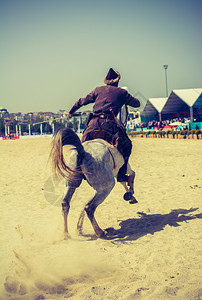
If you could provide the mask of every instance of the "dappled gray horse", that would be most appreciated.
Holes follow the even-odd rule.
[[[83,220],[86,212],[97,237],[101,237],[108,234],[100,228],[94,216],[94,213],[98,205],[102,203],[112,190],[115,184],[115,179],[121,166],[124,164],[124,159],[118,150],[104,140],[98,139],[81,143],[81,142],[77,134],[69,128],[62,128],[57,133],[53,141],[50,156],[52,162],[54,173],[62,175],[65,179],[65,195],[62,203],[62,207],[64,218],[64,232],[65,236],[68,236],[68,230],[67,219],[70,206],[70,201],[75,191],[80,185],[83,179],[86,179],[88,183],[95,191],[95,195],[86,205],[80,216],[77,226],[78,230],[81,234],[82,230]],[[72,151],[68,163],[65,162],[63,151],[63,146],[70,145],[76,147]],[[132,204],[137,202],[133,195],[134,191],[132,181],[132,186],[128,187],[125,181],[123,183],[126,193],[131,194],[130,203]],[[135,173],[128,164],[127,172],[134,180]]]

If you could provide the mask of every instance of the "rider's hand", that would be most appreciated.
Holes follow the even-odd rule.
[[[70,120],[72,117],[73,116],[69,113],[67,113],[67,116]]]

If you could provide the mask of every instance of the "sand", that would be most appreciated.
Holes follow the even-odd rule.
[[[63,221],[59,202],[63,194],[63,181],[52,184],[51,171],[47,163],[50,147],[51,138],[36,138],[12,141],[0,141],[1,184],[0,189],[1,202],[0,211],[0,253],[1,257],[0,276],[0,299],[104,299],[184,299],[202,299],[201,272],[201,238],[202,160],[202,140],[133,139],[133,152],[129,161],[136,172],[135,195],[139,203],[132,205],[123,200],[123,187],[118,183],[104,202],[97,208],[96,215],[99,224],[103,229],[113,228],[115,236],[108,240],[96,238],[89,221],[85,217],[83,237],[76,234],[76,224],[81,211],[94,192],[84,181],[72,200],[69,221],[69,228],[72,238],[68,240],[62,239]]]

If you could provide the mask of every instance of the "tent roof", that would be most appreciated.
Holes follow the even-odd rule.
[[[147,101],[143,111],[142,114],[146,116],[152,116],[156,115],[156,114],[161,112],[167,100],[167,98],[149,98]]]
[[[151,104],[155,107],[158,112],[161,112],[168,98],[150,98],[148,99]]]
[[[173,90],[173,93],[183,101],[190,107],[193,106],[196,101],[200,96],[202,92],[202,88],[198,88],[196,89],[187,89]],[[168,99],[169,101],[169,98]]]
[[[177,90],[173,90],[168,98],[168,99],[162,111],[162,113],[167,114],[165,113],[170,113],[182,111],[189,111],[190,107],[195,106],[193,107],[198,107],[202,105],[202,99],[201,95],[202,89],[200,88],[198,89],[189,89]]]
[[[181,89],[177,90],[177,89],[172,91],[168,98],[149,98],[146,103],[146,104],[142,113],[143,116],[148,116],[148,117],[157,115],[157,113],[167,114],[181,111],[181,112],[185,111],[189,111],[190,107],[202,107],[202,88],[197,88],[195,89]]]

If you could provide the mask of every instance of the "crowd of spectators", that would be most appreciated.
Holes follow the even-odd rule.
[[[171,124],[178,122],[180,123],[178,124],[182,124],[186,127],[186,126],[189,127],[186,124],[190,122],[190,119],[188,118],[183,118],[179,117],[179,118],[170,119],[161,121],[155,121],[155,120],[143,123],[136,124],[135,127],[136,128],[141,128],[139,129],[145,128],[149,129],[156,128],[159,130],[163,130],[163,128],[168,126],[172,126]],[[189,128],[184,128],[184,129],[188,129]],[[183,126],[182,127],[181,129],[183,129]]]

